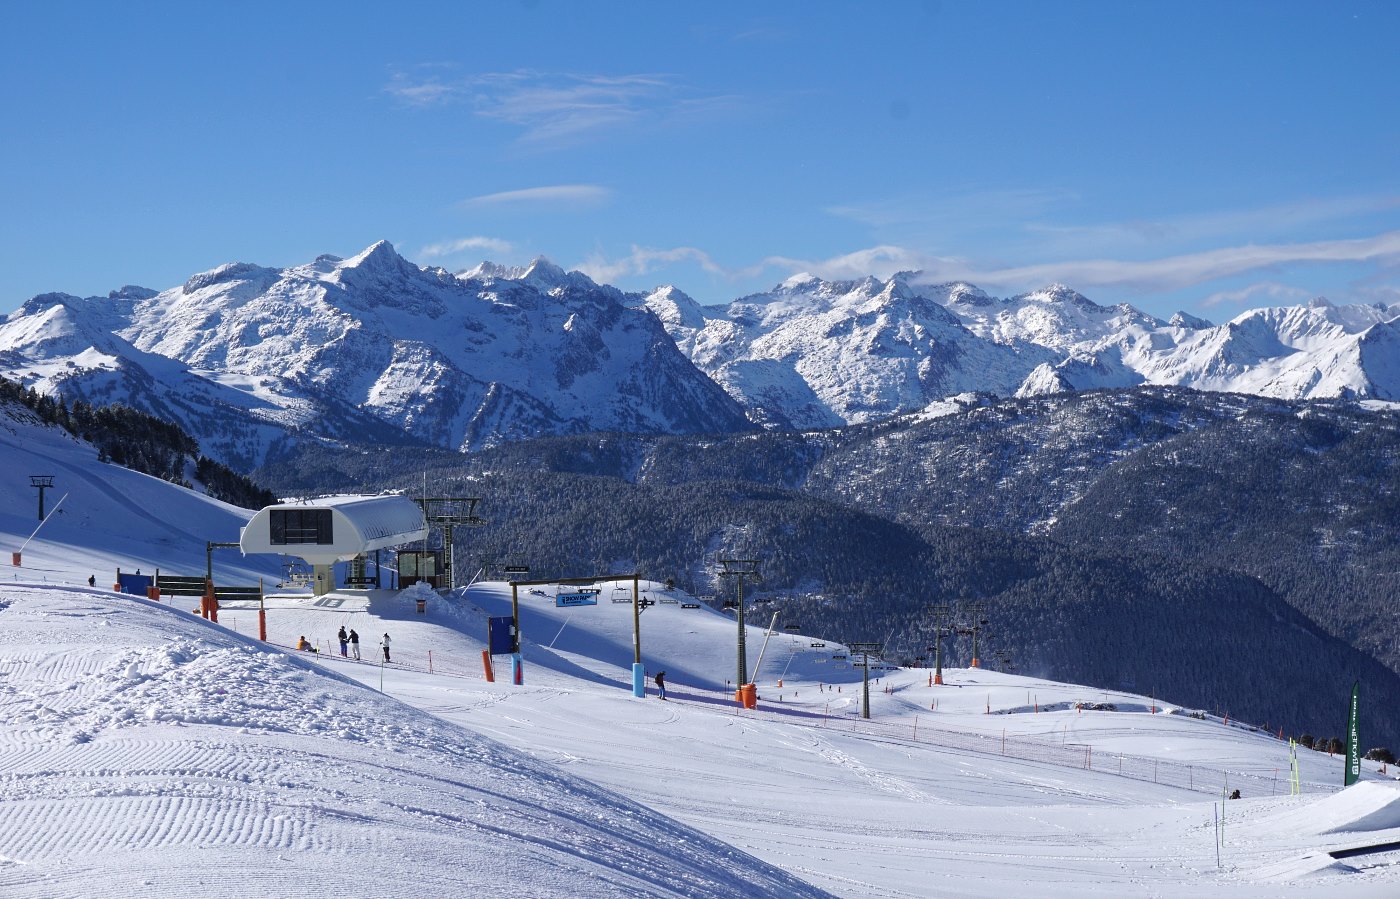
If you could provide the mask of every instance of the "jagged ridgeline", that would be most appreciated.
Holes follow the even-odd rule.
[[[256,473],[283,491],[420,488],[425,472],[434,490],[483,497],[488,526],[465,534],[458,556],[474,570],[480,559],[521,559],[543,576],[630,570],[633,565],[703,596],[723,596],[711,563],[718,553],[761,558],[763,581],[746,590],[762,624],[777,609],[782,623],[840,640],[883,640],[904,661],[925,654],[932,641],[930,605],[982,602],[987,609],[982,658],[1009,653],[1020,672],[1140,691],[1294,732],[1337,734],[1351,680],[1361,678],[1374,741],[1400,744],[1400,726],[1387,698],[1400,694],[1393,600],[1400,522],[1392,507],[1400,479],[1400,428],[1394,415],[1349,408],[1156,387],[974,404],[954,414],[823,431],[700,438],[589,435],[520,442],[473,454],[306,449]],[[963,637],[948,644],[948,664],[967,663],[970,643]]]
[[[673,285],[642,294],[627,293],[539,258],[523,269],[486,263],[459,273],[412,264],[382,240],[348,259],[327,255],[285,269],[230,262],[161,291],[129,286],[100,297],[40,294],[0,321],[0,374],[72,401],[125,404],[179,424],[214,458],[246,472],[296,444],[324,439],[473,451],[523,439],[601,431],[671,435],[810,429],[874,423],[971,395],[1030,396],[1151,384],[1182,385],[1284,398],[1400,399],[1400,303],[1335,306],[1320,298],[1305,306],[1249,310],[1220,326],[1180,313],[1165,322],[1123,303],[1100,305],[1063,284],[1000,299],[964,283],[934,284],[916,272],[846,282],[796,276],[766,292],[704,306]]]
[[[191,476],[211,497],[246,508],[258,508],[277,501],[274,494],[223,464],[200,454],[198,442],[177,425],[123,405],[93,405],[83,401],[67,402],[60,396],[42,394],[0,377],[0,404],[14,402],[31,409],[42,421],[60,427],[97,448],[99,461],[112,463],[186,487],[192,487]]]

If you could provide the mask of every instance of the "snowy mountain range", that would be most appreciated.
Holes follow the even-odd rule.
[[[221,266],[162,293],[129,287],[102,299],[50,294],[31,299],[0,325],[0,371],[41,391],[105,402],[120,401],[172,418],[197,437],[208,453],[248,467],[262,460],[285,435],[301,432],[364,443],[418,443],[464,449],[530,436],[600,430],[657,433],[729,431],[751,428],[740,406],[684,358],[653,315],[625,306],[623,294],[540,260],[523,270],[487,265],[459,274],[413,266],[384,241],[347,260],[325,255],[306,265],[278,270],[240,263]]]
[[[1365,398],[1400,402],[1400,304],[1335,306],[1319,298],[1306,306],[1254,309],[1221,326],[1181,313],[1164,322],[1125,304],[1103,306],[1062,285],[1001,300],[965,283],[925,285],[917,272],[837,283],[799,274],[765,293],[704,307],[672,285],[644,294],[627,294],[540,259],[522,269],[486,263],[461,273],[413,265],[382,240],[350,259],[327,256],[284,270],[229,263],[160,293],[132,286],[92,299],[51,293],[32,298],[0,324],[0,373],[40,390],[101,402],[123,402],[182,423],[212,455],[246,470],[302,437],[380,444],[409,443],[468,450],[526,437],[600,431],[643,433],[726,433],[754,428],[806,429],[876,421],[968,393],[1020,396],[1155,384],[1287,398]]]
[[[918,272],[836,283],[798,275],[766,293],[743,298],[725,307],[703,307],[673,287],[661,288],[643,298],[684,351],[766,426],[808,428],[877,421],[967,392],[1023,396],[1148,384],[1245,393],[1284,399],[1349,398],[1400,399],[1400,306],[1335,306],[1321,298],[1305,306],[1254,309],[1219,327],[1181,312],[1165,322],[1125,304],[1101,306],[1062,284],[1002,300],[966,283],[923,285]]]

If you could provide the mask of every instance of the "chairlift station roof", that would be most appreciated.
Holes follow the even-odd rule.
[[[240,533],[240,547],[243,553],[269,553],[295,556],[313,565],[329,565],[375,550],[401,546],[427,538],[428,527],[423,511],[413,499],[400,495],[361,496],[346,495],[268,506],[258,511]]]

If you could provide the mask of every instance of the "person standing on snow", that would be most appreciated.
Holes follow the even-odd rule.
[[[348,657],[348,636],[345,627],[341,626],[337,635],[340,649],[340,653],[342,657]]]
[[[349,632],[349,640],[353,654],[353,658],[356,660],[360,660],[359,635],[352,628]]]
[[[389,634],[385,633],[381,641],[381,645],[383,652],[383,659],[386,663],[391,661],[390,654],[390,639]]]
[[[666,699],[665,679],[666,671],[660,671],[654,677],[655,683],[659,692],[659,697],[662,701]]]
[[[96,579],[94,574],[89,576],[88,581],[90,587],[94,587]]]

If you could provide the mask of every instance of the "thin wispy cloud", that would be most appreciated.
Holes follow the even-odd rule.
[[[805,260],[780,256],[766,257],[761,264],[762,269],[777,269],[792,274],[803,272],[813,274],[827,280],[852,280],[870,276],[887,278],[898,272],[919,270],[927,274],[946,271],[959,265],[960,261],[938,257],[895,245],[882,245],[859,250],[822,260]]]
[[[733,97],[705,94],[683,85],[674,75],[645,73],[614,75],[587,73],[563,73],[523,70],[449,78],[435,72],[395,72],[382,91],[405,105],[422,107],[463,104],[476,116],[518,127],[521,142],[536,144],[565,143],[596,133],[641,123],[668,121],[710,115],[733,102]]]
[[[1119,288],[1147,294],[1172,291],[1288,265],[1362,263],[1383,266],[1400,266],[1400,231],[1391,231],[1369,238],[1288,244],[1238,246],[1146,260],[1093,259],[1076,260],[1017,267],[995,267],[960,257],[938,256],[900,245],[879,245],[823,259],[806,259],[775,255],[741,267],[723,266],[707,251],[691,246],[661,249],[634,246],[628,255],[613,260],[597,254],[579,267],[596,280],[605,281],[647,274],[674,264],[690,263],[729,280],[753,279],[771,271],[785,276],[805,272],[830,280],[852,280],[869,276],[887,278],[899,272],[918,271],[920,284],[966,281],[991,289],[1024,290],[1058,282],[1081,288]],[[1307,297],[1307,292],[1275,281],[1263,281],[1245,288],[1211,294],[1205,305],[1247,301],[1261,297],[1279,301],[1295,301]]]
[[[984,271],[970,271],[964,276],[980,284],[997,285],[1043,284],[1056,281],[1081,286],[1123,287],[1148,292],[1166,291],[1190,287],[1220,278],[1229,277],[1289,264],[1383,262],[1400,257],[1400,231],[1391,231],[1369,238],[1299,243],[1229,247],[1150,260],[1123,260],[1103,259],[1062,262]]]
[[[679,247],[666,249],[648,248],[634,245],[628,255],[617,259],[610,259],[595,253],[576,268],[597,282],[604,283],[627,277],[641,276],[673,264],[687,262],[696,264],[705,271],[729,278],[737,277],[737,273],[727,270],[715,262],[709,254],[702,250],[692,247]]]
[[[424,107],[436,105],[459,97],[459,90],[457,86],[445,83],[439,78],[435,76],[420,80],[414,80],[405,75],[395,74],[388,85],[384,86],[383,91],[406,105]]]
[[[1045,249],[1065,250],[1080,247],[1138,247],[1163,244],[1221,240],[1244,234],[1261,237],[1285,235],[1298,229],[1392,211],[1400,207],[1400,196],[1362,195],[1324,198],[1306,198],[1254,208],[1219,210],[1173,216],[1079,225],[1067,225],[1032,221],[1023,226],[1027,233],[1046,240]]]
[[[613,191],[598,185],[582,184],[542,186],[499,192],[469,198],[460,204],[465,207],[480,207],[517,205],[590,206],[600,205],[611,199]]]
[[[990,225],[1004,228],[1006,223],[1044,215],[1077,200],[1079,196],[1071,191],[1054,188],[1009,188],[1005,189],[974,190],[944,195],[905,196],[833,205],[824,209],[828,214],[874,228],[910,226],[930,226],[941,229],[967,230],[969,226]]]
[[[1005,257],[1039,260],[1083,258],[1087,256],[1139,256],[1153,252],[1160,257],[1198,260],[1208,252],[1197,249],[1204,245],[1221,245],[1246,235],[1259,244],[1281,241],[1328,223],[1349,222],[1351,231],[1368,216],[1384,216],[1400,208],[1400,195],[1364,195],[1301,199],[1259,207],[1089,223],[1062,223],[1084,200],[1076,193],[1062,188],[1028,188],[959,191],[942,195],[903,196],[828,206],[827,214],[865,225],[882,244],[936,246],[973,241],[987,244],[990,235]],[[1117,284],[1106,266],[1092,266],[1090,275]]]
[[[674,101],[676,89],[669,77],[656,75],[611,76],[570,74],[555,75],[533,72],[520,72],[485,77],[479,80],[472,101],[475,112],[482,117],[502,121],[521,127],[523,140],[534,142],[555,140],[599,129],[613,128],[636,121],[656,107]]]
[[[431,260],[454,256],[469,251],[481,251],[501,257],[510,255],[515,249],[510,242],[496,238],[473,236],[430,244],[420,250],[418,256],[423,259]]]
[[[1289,304],[1308,297],[1310,293],[1303,289],[1272,281],[1254,283],[1240,289],[1213,293],[1200,302],[1201,307],[1211,307],[1226,304],[1235,304],[1240,305],[1256,301],[1260,298]]]

